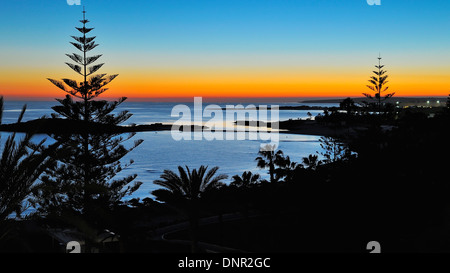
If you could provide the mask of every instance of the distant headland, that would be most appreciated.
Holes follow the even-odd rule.
[[[393,97],[386,100],[386,102],[403,106],[428,106],[432,107],[445,106],[448,97]],[[339,103],[346,98],[325,98],[321,99],[308,99],[299,101],[297,102],[305,104],[314,103],[328,103],[332,104]],[[367,101],[367,98],[363,97],[350,97],[356,103],[362,103],[363,101]]]

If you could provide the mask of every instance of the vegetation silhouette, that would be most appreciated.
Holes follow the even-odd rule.
[[[18,141],[15,131],[6,140],[2,148],[2,152],[0,160],[0,244],[13,236],[10,234],[15,232],[13,223],[9,216],[14,212],[16,218],[20,218],[26,208],[26,200],[30,195],[35,186],[35,182],[49,165],[51,161],[49,154],[55,149],[55,144],[47,149],[43,149],[43,145],[45,139],[36,144],[32,142],[33,133],[29,132],[22,138]],[[0,97],[0,123],[1,125],[4,108],[4,104],[3,97]],[[26,110],[25,104],[18,118],[18,123],[21,122]]]
[[[348,115],[352,115],[355,111],[357,109],[357,105],[355,104],[354,100],[349,97],[340,102],[340,109],[345,110]]]
[[[260,177],[260,175],[258,174],[254,174],[250,171],[245,171],[241,176],[237,175],[235,175],[231,178],[233,179],[230,185],[232,186],[241,187],[250,187],[255,184],[259,183]]]
[[[371,84],[366,86],[376,94],[372,95],[367,93],[363,93],[363,95],[371,100],[376,100],[376,108],[380,114],[382,110],[382,101],[386,100],[394,96],[395,92],[393,93],[384,94],[390,87],[386,86],[388,82],[387,79],[388,78],[387,71],[383,69],[385,65],[381,65],[381,56],[377,58],[379,59],[378,65],[375,65],[376,70],[372,72],[376,75],[371,77],[370,78],[369,83]]]
[[[351,155],[350,151],[344,143],[340,142],[337,138],[331,137],[321,137],[319,140],[322,150],[321,155],[325,158],[321,162],[325,164],[332,163],[341,162],[339,161],[347,160]],[[308,162],[310,164],[315,164],[315,159],[311,157],[308,157],[308,161],[311,159],[311,162]]]
[[[178,168],[179,175],[170,170],[165,170],[160,179],[154,181],[154,184],[164,187],[163,188],[152,191],[152,194],[156,196],[158,200],[163,201],[179,209],[186,214],[189,220],[190,228],[191,250],[193,252],[198,252],[198,229],[199,213],[204,199],[204,195],[222,185],[221,181],[227,178],[227,175],[215,175],[219,168],[220,167],[215,167],[207,171],[208,167],[201,165],[198,170],[196,169],[190,170],[187,165],[185,171],[180,165]]]
[[[362,93],[365,97],[376,102],[358,106],[352,98],[345,98],[338,107],[323,110],[324,114],[313,119],[310,111],[305,124],[321,124],[333,129],[335,133],[320,137],[319,141],[322,151],[303,157],[301,162],[295,162],[281,150],[269,145],[260,150],[255,160],[259,169],[268,171],[269,182],[250,170],[234,176],[229,184],[225,184],[226,175],[217,174],[219,167],[209,168],[203,165],[196,169],[178,166],[178,173],[167,169],[154,184],[162,187],[151,192],[156,198],[124,200],[142,184],[135,181],[136,175],[115,179],[116,175],[133,162],[123,165],[120,160],[143,141],[137,140],[128,149],[123,145],[134,136],[115,129],[132,115],[128,111],[115,112],[126,98],[111,102],[96,99],[107,90],[106,86],[118,75],[95,74],[104,64],[95,64],[102,55],[87,56],[96,46],[95,37],[86,37],[93,29],[87,28],[83,10],[82,27],[76,28],[82,35],[71,37],[76,41],[71,44],[82,53],[66,54],[75,63],[65,63],[82,77],[82,81],[67,79],[49,81],[67,94],[64,99],[57,99],[58,103],[50,119],[42,119],[25,124],[21,122],[25,109],[20,114],[17,126],[7,127],[12,131],[23,129],[28,133],[17,142],[15,132],[5,141],[0,162],[0,242],[7,237],[19,222],[8,218],[14,211],[18,218],[25,208],[25,201],[29,201],[36,209],[35,219],[45,227],[76,228],[83,233],[86,253],[100,248],[98,234],[107,229],[120,235],[120,250],[159,252],[170,248],[160,239],[161,230],[188,218],[189,228],[168,234],[162,232],[167,240],[190,237],[190,252],[204,251],[199,242],[221,245],[221,251],[234,250],[257,252],[364,252],[369,241],[376,240],[381,243],[384,252],[449,252],[450,202],[448,195],[450,188],[446,171],[448,163],[441,157],[450,153],[448,125],[450,121],[450,95],[446,107],[433,109],[417,108],[400,109],[385,102],[395,94],[387,93],[388,76],[380,58],[367,87],[376,94]],[[47,122],[51,128],[61,124],[73,126],[74,130],[45,130],[56,142],[46,148],[43,141],[36,144],[31,141],[36,128]],[[217,215],[217,219],[201,225],[200,219]],[[24,227],[13,232],[28,235],[18,241],[24,242],[29,234]],[[0,122],[3,111],[3,98],[0,98]],[[0,246],[2,251],[12,246]],[[31,249],[26,243],[23,249]]]
[[[316,170],[318,166],[320,166],[322,163],[322,161],[318,159],[318,155],[313,155],[311,154],[307,156],[309,157],[304,157],[302,160],[302,164],[307,168],[305,169],[312,170]]]
[[[399,116],[391,120],[383,119],[383,123],[373,122],[371,116],[365,114],[358,117],[370,126],[357,131],[349,137],[320,138],[324,152],[304,157],[300,163],[295,162],[281,151],[273,149],[267,156],[260,155],[266,169],[272,161],[274,184],[249,171],[233,176],[229,185],[224,182],[226,176],[216,175],[218,167],[209,170],[205,165],[196,170],[179,167],[177,173],[167,170],[155,184],[163,187],[152,192],[159,202],[148,200],[132,200],[113,207],[111,215],[115,221],[105,225],[119,233],[125,243],[124,251],[147,251],[158,252],[166,249],[168,242],[163,248],[163,242],[149,240],[149,228],[137,229],[138,222],[163,216],[180,219],[174,208],[188,218],[190,228],[167,234],[165,239],[191,239],[191,251],[206,251],[210,246],[204,243],[223,246],[222,251],[279,252],[365,252],[367,243],[373,240],[379,241],[384,252],[450,252],[450,239],[446,234],[449,224],[448,214],[450,203],[446,195],[450,186],[446,178],[446,160],[440,160],[442,155],[450,152],[447,141],[450,136],[447,129],[450,119],[447,108],[435,109],[435,115],[429,115],[426,109],[404,109]],[[202,225],[199,219],[216,216],[215,220]],[[180,246],[171,245],[179,251],[188,251]],[[239,215],[233,219],[229,215]],[[342,122],[338,119],[329,122]],[[157,229],[150,229],[157,233]]]
[[[117,126],[131,117],[129,111],[114,112],[127,98],[123,97],[116,101],[96,100],[102,93],[108,90],[105,86],[115,79],[118,75],[95,74],[104,64],[94,64],[102,55],[87,56],[88,53],[99,45],[95,43],[95,37],[85,36],[94,29],[86,27],[85,11],[83,11],[82,27],[75,27],[83,35],[71,37],[76,41],[70,43],[82,53],[65,54],[76,63],[65,63],[73,70],[83,78],[80,82],[70,79],[55,80],[49,79],[53,84],[68,94],[64,99],[56,99],[61,104],[51,108],[56,112],[51,115],[54,120],[62,118],[74,124],[84,125],[85,129],[80,132],[53,132],[48,134],[61,145],[54,157],[55,162],[45,173],[41,178],[42,182],[36,186],[33,192],[34,196],[32,203],[36,209],[38,214],[75,227],[85,235],[85,251],[90,252],[92,246],[96,245],[97,235],[110,226],[113,219],[111,212],[121,201],[123,197],[129,195],[139,188],[142,182],[133,182],[137,175],[132,175],[122,178],[114,179],[117,173],[131,164],[132,160],[127,164],[123,165],[120,161],[123,157],[140,144],[143,140],[137,140],[128,149],[123,144],[132,138],[135,133],[124,135],[119,132],[99,131],[106,126]],[[93,131],[86,130],[93,127]]]
[[[267,144],[267,145],[257,153],[261,155],[254,159],[257,161],[257,167],[261,169],[265,169],[268,168],[268,172],[270,177],[270,183],[274,183],[278,180],[276,176],[275,170],[276,166],[276,162],[283,156],[283,152],[281,150],[275,151],[276,146],[274,145]]]
[[[291,172],[278,183],[249,183],[251,175],[247,172],[241,176],[234,176],[233,182],[220,188],[214,198],[210,200],[210,207],[216,202],[229,202],[222,205],[221,213],[226,213],[226,207],[231,211],[242,210],[244,217],[239,220],[201,227],[198,240],[213,243],[224,243],[228,246],[249,251],[264,252],[364,252],[368,242],[375,239],[381,243],[383,252],[450,252],[450,237],[446,234],[450,221],[448,215],[450,203],[446,195],[450,187],[446,177],[446,160],[441,160],[442,156],[450,152],[447,142],[449,135],[448,126],[450,119],[448,107],[435,108],[432,113],[427,108],[415,108],[399,109],[399,115],[375,119],[373,115],[379,116],[385,113],[366,114],[358,106],[355,112],[342,114],[354,115],[367,127],[356,130],[349,136],[321,137],[323,152],[303,158],[302,164],[286,161],[296,168],[285,168]],[[271,164],[274,175],[283,166],[282,161],[288,158],[282,151],[273,151],[257,160],[263,160],[265,169]],[[341,123],[344,119],[337,118],[326,122]],[[255,217],[247,217],[251,212]]]

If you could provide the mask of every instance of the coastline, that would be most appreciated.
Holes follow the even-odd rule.
[[[168,131],[172,130],[172,124],[155,123],[151,124],[123,126],[119,126],[91,123],[86,123],[78,121],[69,121],[62,119],[38,119],[20,123],[0,124],[0,131],[5,132],[34,133],[32,134],[60,134],[83,133],[101,134],[106,133],[120,134],[121,133],[148,132],[157,131]],[[334,136],[348,133],[353,130],[342,128],[336,128],[319,123],[313,120],[297,120],[289,120],[278,122],[279,133],[284,134],[297,134],[321,136]],[[182,131],[189,131],[193,132],[198,129],[209,129],[205,126],[198,126],[194,125],[190,126],[182,125],[179,130]],[[264,127],[264,129],[271,128],[271,123],[259,122],[259,126]],[[252,126],[247,120],[243,123],[247,126]],[[218,131],[214,129],[210,131]]]

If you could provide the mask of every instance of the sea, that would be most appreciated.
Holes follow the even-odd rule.
[[[136,181],[142,182],[140,188],[131,195],[123,199],[138,198],[142,200],[147,197],[154,198],[151,192],[160,187],[153,183],[166,169],[176,171],[178,166],[188,166],[191,170],[204,165],[210,168],[219,166],[218,174],[225,174],[229,177],[223,182],[230,183],[233,175],[240,175],[246,171],[260,174],[262,178],[268,178],[267,170],[262,170],[257,167],[255,159],[258,155],[261,146],[268,142],[267,137],[264,141],[261,133],[261,138],[253,139],[247,137],[238,140],[237,135],[233,140],[225,138],[221,139],[199,139],[191,138],[175,139],[170,131],[152,131],[150,132],[139,132],[124,146],[131,147],[133,140],[142,139],[142,143],[123,158],[121,162],[125,164],[131,160],[135,162],[117,174],[116,179],[137,173]],[[193,118],[195,111],[204,111],[206,107],[217,110],[222,109],[224,118],[226,116],[224,108],[228,105],[238,105],[231,103],[203,103],[200,107],[192,102],[185,103],[126,101],[116,109],[116,112],[126,110],[134,115],[123,124],[151,124],[155,123],[172,124],[180,120],[180,116],[172,116],[173,109],[190,109]],[[293,161],[298,162],[310,154],[320,154],[321,149],[319,140],[320,136],[302,135],[279,132],[278,148]],[[27,106],[23,121],[49,116],[53,113],[52,106],[58,105],[58,101],[5,101],[2,122],[4,124],[16,122],[23,106]],[[313,117],[322,112],[322,110],[280,110],[278,116],[280,121],[292,119],[307,119],[309,111]],[[250,105],[261,106],[296,106],[300,105],[317,106],[338,106],[331,103],[300,103],[296,102],[270,103],[243,103],[244,108]],[[37,142],[43,139],[48,143],[54,141],[47,135],[35,135],[33,141]],[[1,138],[0,151],[9,133],[1,132]],[[232,126],[233,119],[224,122],[225,127]],[[269,108],[267,119],[273,118]],[[204,117],[202,121],[207,122],[211,117]],[[18,138],[23,137],[19,133]]]

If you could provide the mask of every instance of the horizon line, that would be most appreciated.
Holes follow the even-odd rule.
[[[349,96],[343,95],[341,96],[306,96],[284,97],[270,96],[272,97],[263,96],[259,97],[255,96],[241,97],[236,97],[200,96],[178,97],[139,97],[133,96],[127,97],[127,101],[134,102],[192,102],[195,97],[202,97],[203,101],[208,102],[299,102],[307,100],[327,100],[351,98],[364,98],[364,96]],[[59,98],[51,96],[19,96],[1,95],[5,100],[14,101],[53,101],[57,99],[63,99],[64,97]],[[395,96],[395,98],[447,98],[450,96],[436,95],[407,95],[403,96]],[[105,100],[116,100],[121,97],[104,96],[99,98]]]

